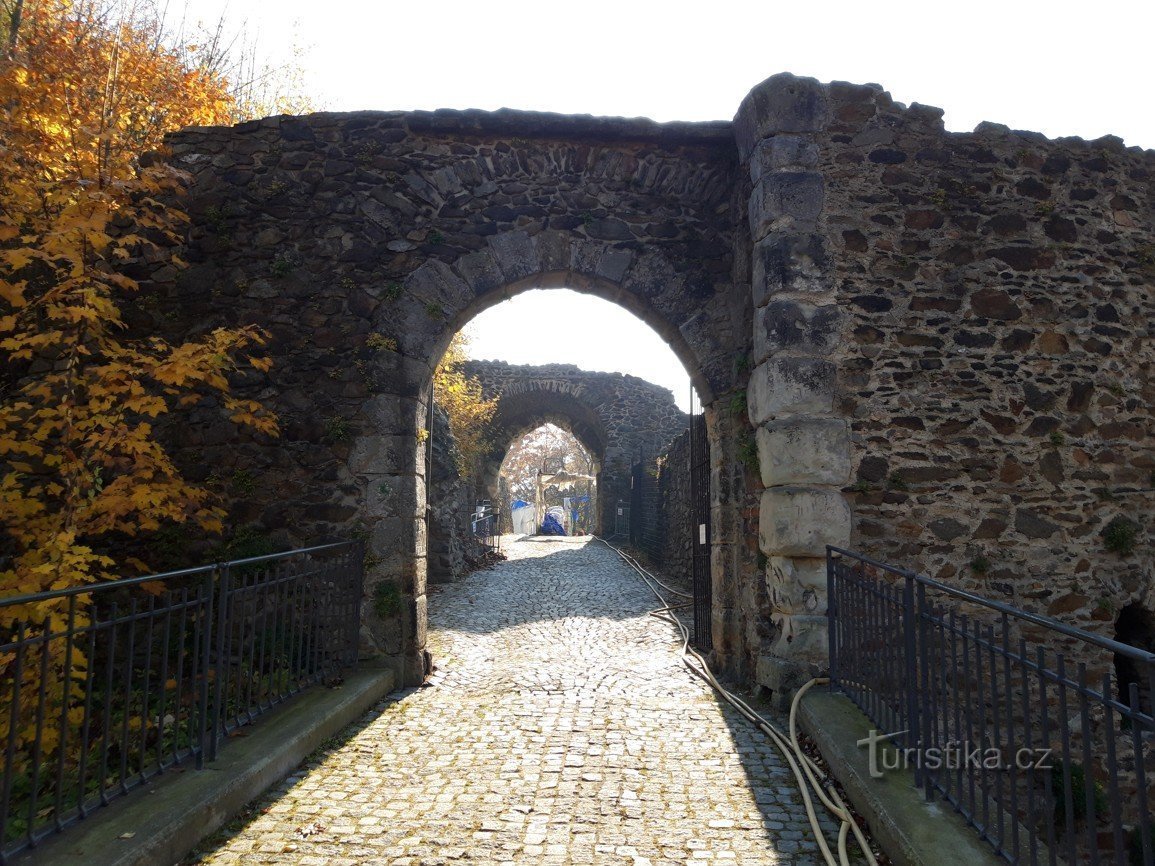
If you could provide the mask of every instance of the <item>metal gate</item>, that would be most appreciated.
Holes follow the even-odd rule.
[[[656,464],[652,461],[647,463],[644,454],[631,469],[630,541],[633,546],[647,555],[654,563],[659,563],[662,557],[663,539],[661,520],[661,497],[656,472]]]
[[[710,454],[704,414],[691,415],[690,432],[690,468],[692,575],[693,609],[694,617],[693,642],[697,648],[709,651],[712,647],[711,619],[712,595],[710,563],[711,558],[710,529]]]

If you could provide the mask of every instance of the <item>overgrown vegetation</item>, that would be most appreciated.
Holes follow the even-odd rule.
[[[229,380],[237,371],[269,369],[264,332],[255,327],[220,328],[178,345],[157,336],[126,338],[122,307],[140,288],[126,265],[142,260],[184,268],[174,250],[182,239],[186,217],[175,205],[187,177],[161,160],[140,156],[162,148],[164,133],[184,126],[231,123],[246,112],[226,40],[190,45],[167,30],[161,7],[147,0],[0,0],[0,338],[0,580],[8,593],[30,593],[82,585],[149,569],[149,563],[113,555],[127,538],[156,537],[166,554],[184,547],[184,526],[219,534],[225,514],[206,487],[186,480],[156,435],[157,420],[203,401],[219,407],[232,422],[262,435],[277,435],[276,419],[259,403],[232,395]],[[22,795],[18,779],[27,771],[34,742],[39,759],[72,768],[81,756],[62,753],[61,719],[71,720],[82,693],[89,661],[79,646],[69,651],[74,676],[51,691],[47,715],[37,724],[36,713],[0,714],[0,735],[7,743],[16,802]],[[27,665],[18,683],[11,668],[0,668],[0,690],[25,708],[36,707],[41,672],[64,670],[63,641],[52,641],[40,668]],[[0,609],[0,630],[34,618],[24,637],[65,626],[64,602]],[[213,231],[227,230],[226,213],[208,214]],[[73,625],[81,629],[89,620],[82,606]],[[149,720],[134,718],[124,724],[145,727]],[[250,91],[249,109],[262,108]]]
[[[475,478],[483,458],[491,448],[493,435],[490,425],[497,406],[497,399],[483,400],[481,383],[464,372],[463,366],[467,358],[468,339],[460,331],[453,338],[434,374],[434,400],[448,413],[451,430],[457,445],[456,460],[459,473],[462,477]]]
[[[1116,516],[1102,530],[1104,545],[1108,551],[1124,556],[1131,554],[1135,548],[1140,527],[1137,523],[1123,516]]]

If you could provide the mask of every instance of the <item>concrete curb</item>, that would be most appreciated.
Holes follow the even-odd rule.
[[[314,688],[287,702],[285,706],[244,729],[245,735],[232,740],[221,750],[219,758],[199,772],[189,767],[180,772],[168,772],[13,861],[16,866],[47,864],[58,866],[154,866],[177,863],[203,839],[214,832],[243,807],[288,774],[325,741],[356,720],[393,689],[395,681],[392,670],[363,669],[349,676],[338,689]]]
[[[1005,864],[952,807],[936,802],[926,802],[921,790],[915,787],[911,769],[889,771],[881,778],[870,778],[867,750],[856,743],[877,727],[845,696],[816,688],[803,695],[798,714],[799,727],[814,740],[834,776],[843,787],[853,807],[867,819],[872,834],[897,866],[996,866]]]

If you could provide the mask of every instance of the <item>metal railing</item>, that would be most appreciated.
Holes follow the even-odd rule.
[[[849,696],[879,727],[879,773],[898,765],[910,768],[928,800],[940,795],[963,816],[1004,860],[1015,863],[1151,865],[1155,859],[1155,822],[1152,814],[1155,749],[1151,697],[1155,692],[1155,655],[832,546],[827,551],[831,686]],[[897,748],[882,748],[882,736]]]
[[[477,505],[471,519],[471,529],[473,534],[482,545],[490,552],[496,552],[500,547],[500,516],[490,502],[486,501]]]
[[[359,542],[343,542],[179,571],[0,600],[0,748],[4,748],[0,811],[0,864],[167,770],[191,762],[198,768],[215,758],[223,738],[311,684],[334,681],[344,668],[356,666],[364,555]]]

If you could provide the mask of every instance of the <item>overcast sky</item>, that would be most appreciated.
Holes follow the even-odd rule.
[[[515,108],[570,113],[649,117],[658,121],[730,119],[749,88],[776,72],[884,85],[898,101],[943,107],[948,130],[970,130],[983,119],[1057,136],[1121,135],[1127,144],[1155,148],[1153,0],[1098,0],[1092,3],[1027,0],[949,2],[794,2],[713,0],[697,3],[584,0],[580,2],[351,2],[347,0],[227,0],[228,18],[247,21],[265,53],[276,55],[303,45],[307,85],[327,109]],[[598,339],[596,352],[580,355],[582,339],[542,341],[531,353],[527,337],[544,309],[525,295],[478,316],[474,343],[479,357],[500,356],[519,363],[569,362],[644,376],[671,389],[684,403],[685,377],[659,373],[678,363],[669,353],[663,365],[651,357],[655,340],[629,336],[626,324],[649,331],[624,310],[611,339]],[[593,299],[564,311],[558,298],[547,309],[552,318],[589,315],[604,328],[619,311],[602,301],[608,313],[591,314]],[[191,0],[195,13],[213,21],[226,0]]]

